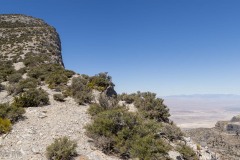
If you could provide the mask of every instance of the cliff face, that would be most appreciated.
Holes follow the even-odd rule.
[[[50,56],[50,63],[58,63],[64,65],[62,60],[61,49],[61,44],[60,39],[58,34],[54,28],[43,21],[43,20],[23,15],[0,15],[0,52],[1,58],[12,60],[16,63],[21,62],[26,54],[38,54]]]

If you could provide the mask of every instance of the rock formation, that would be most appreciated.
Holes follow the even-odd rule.
[[[51,62],[55,63],[59,63],[63,65],[61,50],[61,44],[59,36],[54,27],[47,24],[42,20],[34,18],[29,16],[21,15],[0,15],[0,51],[1,55],[6,57],[10,60],[14,60],[15,62],[19,62],[23,59],[25,55],[29,53],[38,54],[51,55]]]
[[[239,160],[240,154],[240,150],[239,152],[240,146],[240,139],[239,135],[240,131],[240,117],[239,115],[234,117],[229,121],[221,121],[217,122],[214,128],[202,128],[187,130],[186,132],[188,136],[192,137],[193,140],[197,143],[202,144],[204,143],[208,148],[214,152],[219,155],[219,158],[224,160],[227,159],[235,160]]]

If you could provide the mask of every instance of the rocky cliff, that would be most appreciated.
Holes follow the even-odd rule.
[[[12,60],[16,63],[21,62],[26,54],[40,54],[50,56],[51,62],[55,63],[59,63],[63,65],[61,50],[61,44],[59,36],[54,27],[47,24],[42,20],[34,18],[29,16],[21,15],[0,15],[0,49],[1,57],[6,57],[10,60]]]

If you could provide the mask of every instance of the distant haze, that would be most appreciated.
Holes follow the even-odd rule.
[[[217,121],[229,120],[234,116],[240,114],[240,95],[218,94],[197,94],[195,95],[178,95],[163,97],[165,100],[165,104],[170,108],[171,118],[179,126],[183,128],[190,128],[205,127],[209,128],[214,126]]]

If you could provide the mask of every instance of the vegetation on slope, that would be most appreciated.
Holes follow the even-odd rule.
[[[160,160],[169,159],[168,152],[173,149],[169,142],[176,143],[181,154],[188,159],[192,159],[196,158],[196,155],[192,149],[185,146],[183,142],[183,134],[180,129],[170,122],[169,117],[170,116],[168,108],[163,103],[163,99],[156,98],[156,94],[148,92],[144,93],[139,92],[136,94],[129,95],[123,94],[127,100],[131,99],[131,102],[135,104],[139,111],[135,112],[129,112],[126,106],[121,106],[117,105],[108,107],[100,102],[100,104],[92,104],[88,111],[90,115],[92,115],[93,122],[86,127],[88,136],[94,139],[95,145],[107,154],[114,154],[119,156],[124,159],[137,158],[141,160],[147,160],[158,159]],[[122,99],[121,95],[118,99]]]

